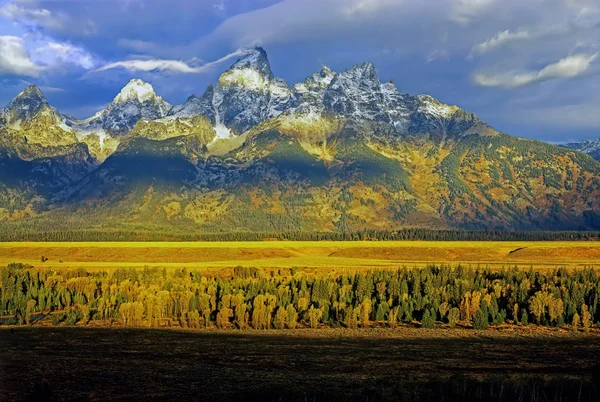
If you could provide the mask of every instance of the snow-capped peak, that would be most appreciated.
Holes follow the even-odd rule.
[[[20,98],[24,97],[31,98],[36,98],[41,100],[46,101],[46,99],[40,88],[35,85],[28,85],[22,92],[18,94],[16,98]]]
[[[259,73],[269,80],[273,79],[273,74],[271,70],[270,64],[265,50],[260,47],[249,49],[245,55],[234,63],[229,70],[240,70],[251,69]]]
[[[135,125],[140,119],[151,120],[158,119],[166,116],[168,111],[171,109],[171,105],[155,94],[153,87],[148,83],[140,79],[131,79],[127,84],[107,107],[90,118],[82,121],[73,121],[72,124],[77,130],[85,133],[103,130],[111,135],[116,136],[123,135],[132,130]]]
[[[156,95],[152,86],[152,85],[140,79],[135,78],[131,80],[123,87],[118,95],[114,98],[113,102],[116,103],[124,102],[131,99],[136,99],[142,102],[156,97]]]
[[[594,158],[600,161],[600,137],[599,139],[587,140],[565,144],[562,146],[572,149],[586,153],[590,155]]]
[[[14,123],[27,120],[42,111],[46,110],[53,111],[51,107],[40,89],[36,85],[31,85],[27,87],[12,100],[7,107],[5,112],[8,116],[8,120]]]

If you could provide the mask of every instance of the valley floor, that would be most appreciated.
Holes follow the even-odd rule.
[[[384,241],[361,242],[308,241],[266,241],[262,242],[54,242],[10,242],[0,243],[0,266],[13,262],[20,262],[39,267],[82,267],[88,269],[99,269],[152,266],[182,268],[228,269],[237,266],[265,268],[280,268],[284,267],[333,269],[340,268],[348,269],[398,267],[421,267],[431,264],[450,264],[479,265],[497,267],[517,265],[526,268],[585,267],[600,266],[600,242],[591,241],[507,242],[475,241]],[[42,255],[46,261],[42,263]]]
[[[423,330],[404,328],[393,330],[338,330],[255,331],[235,333],[137,329],[116,329],[16,327],[11,329],[0,328],[0,399],[14,401],[47,398],[51,400],[278,400],[403,400],[407,401],[460,400],[502,401],[523,400],[591,401],[600,396],[600,336],[556,332],[550,336],[537,332],[466,331],[461,329]]]

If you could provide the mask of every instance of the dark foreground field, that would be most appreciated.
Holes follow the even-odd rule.
[[[294,331],[290,333],[244,333],[130,329],[53,328],[29,328],[0,329],[0,399],[4,401],[27,400],[140,400],[157,399],[184,400],[340,400],[401,400],[405,401],[470,400],[493,401],[583,401],[600,400],[600,336],[549,336],[495,335],[491,332],[468,335],[457,330],[371,332],[319,331]]]

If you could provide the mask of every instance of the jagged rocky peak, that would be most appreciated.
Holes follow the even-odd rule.
[[[269,84],[274,80],[274,78],[266,52],[262,48],[258,47],[250,50],[242,57],[238,60],[225,72],[221,75],[218,82],[218,86],[223,87],[235,86],[257,91],[268,89]]]
[[[189,118],[201,115],[205,116],[215,125],[215,116],[213,106],[214,88],[212,84],[210,84],[201,97],[194,95],[191,96],[181,105],[174,106],[168,113],[167,117],[180,118]]]
[[[325,91],[337,74],[325,66],[323,66],[321,70],[308,77],[305,81],[297,83],[293,86],[293,90],[295,101],[293,108],[295,113],[319,113],[323,111],[323,100]]]
[[[336,75],[332,80],[325,92],[323,100],[325,109],[328,113],[339,114],[350,118],[383,121],[389,121],[387,114],[386,106],[381,83],[378,78],[374,65],[371,63],[365,63],[361,66],[356,65]]]
[[[257,71],[264,76],[270,79],[274,78],[270,65],[266,51],[260,47],[256,47],[249,50],[248,53],[233,64],[230,69],[233,70],[240,70],[251,69]]]
[[[265,51],[261,48],[255,48],[250,50],[232,65],[230,69],[222,74],[213,95],[213,108],[217,127],[225,127],[236,133],[243,133],[259,123],[266,120],[277,116],[289,108],[292,102],[292,93],[287,83],[283,79],[274,77]]]
[[[31,85],[27,87],[11,101],[6,110],[9,122],[25,121],[34,116],[42,110],[46,108],[50,108],[50,106],[42,91],[36,85]]]
[[[79,130],[91,132],[96,132],[103,130],[112,135],[120,136],[129,133],[140,119],[153,120],[165,117],[172,106],[155,93],[152,85],[140,79],[131,79],[121,90],[107,108],[88,119],[76,125]]]

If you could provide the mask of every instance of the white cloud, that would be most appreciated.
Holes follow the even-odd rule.
[[[593,62],[599,54],[595,54],[579,54],[566,57],[556,63],[550,64],[538,71],[523,73],[517,72],[513,72],[488,75],[479,73],[474,76],[474,82],[479,85],[485,87],[505,87],[509,88],[523,86],[534,82],[557,78],[567,79],[576,77],[581,75],[588,71]]]
[[[66,91],[62,88],[50,86],[40,86],[40,90],[41,89],[43,93],[53,93],[60,92],[64,92]]]
[[[29,26],[39,26],[45,28],[59,30],[63,28],[67,22],[67,17],[63,14],[54,14],[49,10],[41,8],[26,8],[13,3],[8,3],[0,8],[0,15],[18,23]]]
[[[58,62],[78,66],[87,70],[94,68],[97,62],[94,56],[81,47],[76,46],[69,43],[49,42],[42,48],[37,50],[46,53],[50,53],[50,56],[54,58]]]
[[[0,73],[12,75],[36,77],[45,68],[34,63],[31,59],[22,39],[14,36],[0,36]]]
[[[429,53],[425,60],[428,64],[429,63],[436,61],[449,61],[450,59],[448,52],[444,49],[438,49],[440,50],[435,50]]]
[[[515,31],[506,30],[501,32],[496,33],[494,36],[487,40],[474,46],[471,53],[480,54],[485,53],[509,43],[519,41],[527,40],[532,38],[532,34],[526,29],[520,29]]]
[[[129,71],[134,72],[140,71],[145,72],[150,72],[155,71],[175,73],[185,74],[194,73],[202,73],[208,71],[217,65],[230,59],[246,53],[244,50],[238,50],[223,57],[215,61],[203,64],[203,65],[195,67],[183,61],[175,60],[154,59],[142,60],[128,60],[115,62],[107,64],[93,71],[94,72],[100,72],[119,68],[123,68]]]
[[[123,68],[133,72],[136,71],[142,71],[146,72],[153,71],[165,71],[179,73],[192,73],[197,72],[195,68],[182,61],[172,60],[151,59],[149,60],[132,60],[120,61],[107,64],[93,71],[96,72],[100,72],[118,68]]]
[[[16,0],[4,4],[0,4],[0,17],[4,17],[10,20],[15,24],[28,30],[41,31],[47,31],[64,34],[73,34],[87,36],[95,34],[98,27],[93,21],[87,18],[72,18],[63,11],[55,12],[38,6],[39,1]]]
[[[452,10],[450,16],[451,20],[461,25],[468,25],[483,12],[493,5],[494,0],[452,0]]]
[[[213,8],[219,12],[224,12],[226,9],[226,7],[228,0],[218,0],[213,3]]]
[[[348,0],[344,10],[345,13],[350,15],[366,13],[377,11],[387,6],[400,5],[405,2],[402,0]]]

